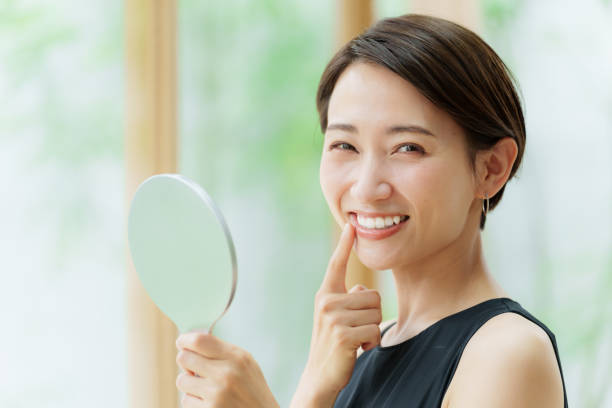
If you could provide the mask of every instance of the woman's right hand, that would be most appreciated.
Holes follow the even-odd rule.
[[[347,292],[345,284],[347,263],[355,237],[354,226],[347,222],[343,230],[338,244],[330,260],[322,285],[316,293],[313,328],[308,361],[297,390],[290,407],[313,406],[332,406],[338,394],[350,381],[355,363],[357,350],[361,345],[364,351],[376,347],[380,342],[380,324],[382,320],[381,299],[380,295],[375,289],[365,289],[362,285],[357,285]]]

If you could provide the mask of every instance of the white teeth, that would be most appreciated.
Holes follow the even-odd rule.
[[[364,217],[360,215],[357,215],[357,222],[362,226],[366,228],[373,229],[383,229],[391,226],[395,224],[398,224],[408,218],[407,216],[392,216],[369,218],[371,217]]]

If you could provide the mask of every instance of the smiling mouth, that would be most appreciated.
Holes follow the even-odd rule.
[[[407,221],[410,217],[406,215],[383,216],[373,217],[367,217],[351,212],[350,211],[349,215],[361,228],[374,231],[379,230],[383,230],[392,228]]]

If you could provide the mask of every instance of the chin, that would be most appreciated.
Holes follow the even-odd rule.
[[[369,253],[365,252],[363,249],[359,249],[359,244],[357,244],[357,249],[355,250],[355,254],[359,260],[363,265],[369,269],[379,271],[392,269],[398,264],[398,260],[391,257],[381,257],[379,253],[376,251]]]

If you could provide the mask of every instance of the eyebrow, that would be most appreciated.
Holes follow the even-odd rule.
[[[426,135],[436,137],[431,131],[420,126],[416,125],[397,125],[387,128],[385,134],[391,135],[401,133],[417,133]],[[326,131],[331,130],[340,130],[345,131],[351,133],[358,133],[356,127],[350,124],[338,123],[334,123],[329,125],[328,124]]]

